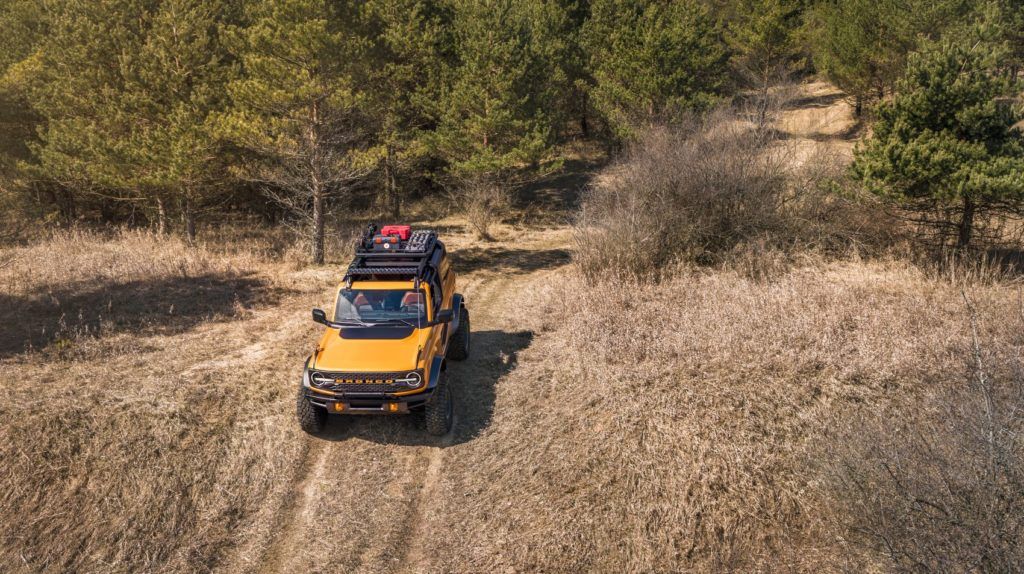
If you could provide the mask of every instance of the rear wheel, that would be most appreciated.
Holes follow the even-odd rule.
[[[313,405],[305,396],[304,390],[300,386],[297,399],[296,412],[299,423],[303,431],[310,434],[317,434],[323,431],[326,424],[327,416],[326,410],[320,407]]]
[[[468,358],[470,351],[470,336],[471,338],[469,312],[464,306],[460,310],[459,327],[451,336],[448,347],[447,358],[458,361]]]
[[[454,414],[452,394],[445,375],[442,371],[439,375],[439,380],[432,396],[424,408],[424,419],[427,432],[435,436],[443,436],[452,430]]]

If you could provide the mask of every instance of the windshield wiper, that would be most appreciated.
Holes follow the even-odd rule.
[[[415,328],[419,328],[420,326],[419,324],[412,322],[408,320],[397,318],[389,318],[391,319],[386,319],[377,324],[398,323],[403,324],[410,327]]]
[[[334,324],[347,327],[371,327],[375,324],[365,322],[355,319],[344,319],[346,320],[335,321]]]
[[[404,319],[394,318],[391,318],[378,321],[373,321],[367,322],[355,319],[348,319],[334,322],[339,325],[349,327],[359,327],[368,328],[391,324],[400,324],[415,328],[419,328],[420,326],[413,322]]]

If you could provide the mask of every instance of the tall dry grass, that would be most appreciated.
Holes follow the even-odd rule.
[[[958,285],[930,278],[913,264],[894,262],[816,264],[792,270],[765,284],[728,270],[690,272],[655,285],[633,282],[591,282],[581,277],[538,281],[520,309],[534,309],[526,323],[539,335],[532,346],[518,355],[518,368],[499,383],[493,423],[482,436],[459,452],[454,464],[471,465],[475,472],[454,474],[445,485],[446,503],[431,531],[438,532],[442,568],[453,571],[756,572],[884,571],[901,566],[867,547],[843,544],[845,521],[860,517],[840,501],[844,493],[826,489],[825,457],[838,456],[837,429],[856,429],[857,413],[909,412],[935,393],[964,385],[972,358],[971,322]],[[977,310],[979,339],[995,351],[992,368],[1024,350],[1019,322],[1004,319],[1017,313],[1014,286],[989,282],[966,285]],[[877,506],[899,503],[880,487],[875,493]],[[944,419],[921,415],[939,427]],[[857,441],[876,440],[878,435],[864,434]],[[942,447],[955,455],[958,442]],[[892,421],[912,425],[916,418]]]
[[[42,290],[53,290],[71,287],[79,284],[125,282],[170,276],[194,276],[209,272],[240,273],[250,270],[252,261],[246,261],[242,258],[223,258],[206,249],[191,249],[177,236],[160,236],[150,231],[125,229],[104,233],[83,229],[73,229],[54,232],[44,239],[24,246],[10,248],[0,251],[0,284],[6,293],[26,294]]]
[[[1020,353],[1020,331],[1024,331],[1024,308],[1018,303],[1018,317],[986,317],[1013,326],[1019,331],[1013,346],[979,337],[978,317],[965,297],[970,314],[972,340],[960,378],[927,387],[921,400],[859,407],[838,426],[809,461],[822,477],[819,501],[842,550],[854,555],[861,550],[883,558],[898,571],[1013,573],[1024,570],[1024,549],[1019,542],[1024,538],[1024,366]]]
[[[268,259],[247,240],[191,248],[178,239],[136,231],[97,233],[80,230],[59,233],[27,246],[0,251],[0,382],[0,572],[205,572],[229,560],[238,547],[259,551],[266,522],[284,499],[306,449],[292,418],[296,361],[313,334],[300,311],[309,304],[277,285],[278,262]]]

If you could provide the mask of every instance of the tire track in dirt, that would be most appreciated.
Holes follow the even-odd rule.
[[[429,562],[426,526],[426,518],[435,506],[445,460],[445,450],[453,445],[459,432],[459,418],[456,414],[455,429],[434,445],[412,447],[419,455],[425,448],[430,450],[426,457],[420,456],[412,457],[417,461],[408,467],[408,471],[418,477],[406,512],[400,514],[402,523],[399,548],[404,550],[401,556],[393,559],[391,564],[399,571],[410,570],[414,572],[426,571],[422,566]],[[474,329],[487,328],[491,322],[490,310],[494,298],[489,296],[501,283],[494,278],[475,274],[468,277],[460,288],[469,306]],[[387,553],[387,543],[383,540],[369,543],[360,555],[357,571],[378,572],[390,569],[379,559]],[[472,364],[477,357],[472,353],[466,364]],[[484,301],[478,307],[473,301]],[[486,353],[487,349],[478,349]]]
[[[452,444],[451,434],[443,438],[441,447],[433,447],[429,457],[429,461],[416,497],[411,503],[410,517],[407,521],[410,532],[409,540],[406,545],[406,554],[399,562],[404,565],[419,565],[427,561],[424,542],[426,538],[424,514],[426,505],[436,498],[444,459],[444,449]],[[361,565],[367,565],[368,561],[362,560]]]
[[[301,466],[306,472],[298,476],[293,487],[278,516],[278,522],[273,529],[281,535],[275,538],[264,554],[262,567],[258,571],[262,574],[285,573],[294,571],[292,564],[294,557],[299,554],[300,546],[306,526],[311,519],[315,506],[311,501],[315,495],[317,484],[323,480],[323,475],[327,460],[327,450],[324,444],[315,440],[307,439],[309,446]]]
[[[422,483],[413,502],[408,525],[410,536],[406,545],[406,552],[400,564],[410,572],[428,572],[431,559],[428,553],[429,545],[428,518],[440,502],[438,494],[445,460],[445,449],[453,446],[459,433],[466,429],[460,429],[457,418],[453,432],[444,437],[440,446],[432,448]],[[463,291],[471,312],[471,320],[474,328],[482,331],[494,328],[497,318],[494,310],[504,300],[501,296],[517,287],[520,283],[528,280],[535,274],[529,274],[517,280],[503,281],[497,277],[474,277],[474,281],[466,286]],[[461,365],[455,366],[453,370],[466,371],[458,374],[463,379],[472,379],[475,372],[489,367],[480,360],[490,357],[495,350],[487,345],[472,349],[470,359]],[[460,390],[467,391],[464,383]]]

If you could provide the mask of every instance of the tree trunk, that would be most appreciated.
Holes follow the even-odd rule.
[[[157,205],[157,233],[160,235],[164,235],[167,231],[167,215],[165,203],[162,197],[158,196],[156,199]]]
[[[384,171],[385,182],[387,201],[390,211],[391,216],[396,223],[400,217],[401,201],[397,184],[395,170],[394,147],[389,143],[386,148],[386,153]]]
[[[69,189],[62,188],[54,195],[58,198],[58,212],[63,223],[66,227],[72,225],[77,218],[77,206],[74,195]]]
[[[757,124],[759,130],[764,130],[767,126],[767,116],[769,101],[768,102],[770,88],[768,72],[764,72],[762,85],[759,91],[758,113]]]
[[[187,243],[191,246],[195,246],[196,236],[196,226],[194,205],[191,197],[186,194],[182,207],[182,217]]]
[[[960,222],[958,228],[958,235],[957,248],[962,250],[968,247],[972,237],[973,227],[973,223],[975,212],[975,205],[973,201],[970,197],[964,197],[963,210]]]
[[[587,94],[584,90],[581,94],[581,104],[579,122],[582,137],[585,139],[589,139],[590,133],[587,110],[588,110],[588,101]]]
[[[859,95],[855,97],[854,115],[857,119],[861,118],[863,113],[863,98]]]
[[[314,187],[313,196],[313,212],[312,249],[311,255],[313,264],[320,265],[324,263],[324,197],[323,189],[318,185]]]

